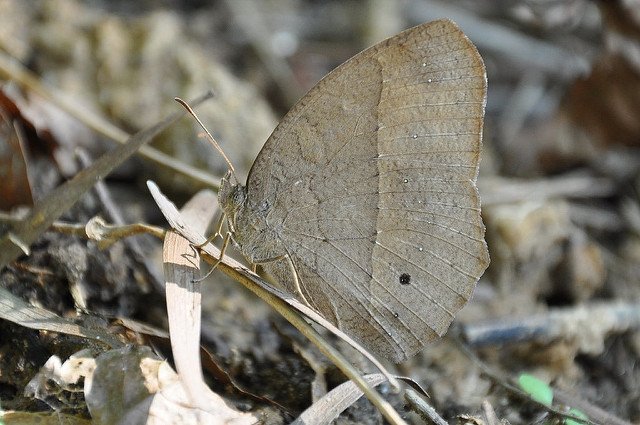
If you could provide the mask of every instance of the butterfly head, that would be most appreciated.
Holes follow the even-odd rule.
[[[231,232],[235,232],[236,228],[235,224],[238,211],[243,208],[246,201],[247,195],[245,186],[237,182],[231,182],[233,175],[231,171],[228,171],[222,179],[218,195],[218,200],[228,221]]]

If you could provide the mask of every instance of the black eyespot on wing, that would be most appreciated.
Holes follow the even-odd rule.
[[[405,285],[406,285],[410,284],[411,280],[411,276],[409,274],[405,273],[404,273],[400,275],[399,280],[400,284]]]

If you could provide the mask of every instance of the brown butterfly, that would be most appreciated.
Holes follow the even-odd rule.
[[[267,141],[251,168],[246,187],[225,177],[219,196],[233,239],[250,262],[262,265],[284,288],[376,354],[398,362],[416,353],[429,341],[443,334],[469,297],[489,262],[476,184],[487,86],[484,64],[474,45],[452,21],[441,20],[413,27],[358,54],[327,75],[290,110]]]

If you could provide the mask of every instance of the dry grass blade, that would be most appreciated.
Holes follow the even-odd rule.
[[[41,412],[31,413],[33,412],[3,411],[2,418],[6,423],[19,424],[29,424],[33,423],[44,424],[61,424],[63,423],[67,425],[93,425],[92,421],[88,419],[83,419],[73,415],[60,412]]]
[[[79,198],[99,180],[103,178],[132,155],[143,145],[148,142],[182,116],[184,112],[177,112],[154,126],[141,131],[132,136],[127,143],[112,150],[101,157],[90,166],[79,173],[72,179],[66,182],[52,191],[36,205],[25,219],[16,225],[0,239],[0,270],[19,256],[24,249],[30,245],[57,219],[77,202]],[[195,104],[204,101],[208,96],[196,100]]]
[[[348,381],[333,389],[318,400],[301,414],[291,425],[317,425],[330,424],[335,419],[346,409],[358,400],[363,394],[353,381]],[[420,395],[427,396],[426,392],[414,381],[410,378],[404,377],[396,377],[413,388],[407,388],[405,394],[406,400],[422,400]],[[371,386],[377,386],[387,380],[383,374],[370,374],[363,377]],[[431,421],[439,424],[444,422],[436,412],[431,407],[432,412],[429,417],[435,420]],[[429,406],[423,401],[419,401],[411,404],[421,403],[421,406]],[[443,422],[438,422],[435,418],[439,418]]]

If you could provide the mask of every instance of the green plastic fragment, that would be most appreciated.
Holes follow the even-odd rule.
[[[523,391],[530,395],[532,399],[550,407],[553,400],[553,389],[549,385],[530,374],[522,373],[518,379],[518,384]]]

